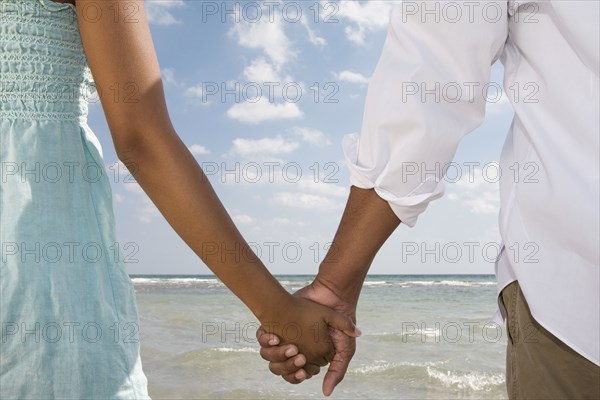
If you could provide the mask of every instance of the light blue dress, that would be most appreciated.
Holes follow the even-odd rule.
[[[2,334],[0,353],[0,399],[41,399],[147,399],[147,380],[142,370],[139,349],[138,317],[133,286],[124,266],[120,245],[116,241],[110,184],[104,166],[100,144],[87,124],[88,101],[94,87],[81,42],[74,6],[44,0],[0,0],[0,250],[0,319]]]

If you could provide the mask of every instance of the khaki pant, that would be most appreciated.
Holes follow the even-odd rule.
[[[506,365],[506,378],[508,394],[511,400],[516,399],[600,399],[600,368],[574,351],[550,333],[532,318],[528,306],[517,281],[515,281],[502,290],[501,297],[507,313],[506,320],[508,336],[508,341]]]

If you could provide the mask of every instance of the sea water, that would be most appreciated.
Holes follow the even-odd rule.
[[[495,276],[482,275],[372,275],[367,278],[361,296],[357,313],[358,325],[364,334],[357,340],[357,351],[344,380],[331,397],[335,399],[493,399],[507,398],[504,378],[506,335],[503,327],[494,323],[492,317],[497,308]],[[149,393],[155,399],[283,399],[322,398],[321,383],[324,372],[299,385],[291,385],[269,372],[266,362],[260,358],[255,333],[258,324],[253,316],[237,298],[214,276],[162,276],[132,275],[138,301],[142,364],[149,381]],[[288,276],[276,277],[292,293],[312,281],[312,276]]]

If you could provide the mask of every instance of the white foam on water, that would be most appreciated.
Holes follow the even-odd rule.
[[[424,329],[420,329],[415,333],[421,334],[426,336],[430,336],[437,337],[441,335],[441,331],[439,329],[433,328],[426,328]]]
[[[159,279],[147,278],[132,278],[131,281],[136,284],[151,284],[160,282],[160,280]]]
[[[349,372],[357,374],[375,374],[387,371],[388,370],[399,367],[424,367],[438,366],[447,363],[447,361],[421,362],[401,362],[393,363],[387,362],[383,360],[378,360],[371,364],[365,365],[351,369]]]
[[[288,280],[279,280],[279,283],[282,285],[302,285],[302,287],[309,285],[313,281],[306,281],[296,280],[292,281]]]
[[[417,329],[413,331],[391,332],[386,331],[382,332],[368,333],[367,336],[402,336],[419,335],[417,334],[428,336],[440,336],[441,334],[440,329],[434,328],[426,328],[422,329]]]
[[[460,389],[470,389],[476,391],[489,391],[494,386],[501,385],[506,381],[503,373],[480,372],[466,373],[460,373],[453,371],[444,371],[428,366],[427,368],[427,372],[430,377],[440,381],[444,386],[448,387],[455,386]]]
[[[395,332],[391,332],[385,331],[383,332],[367,333],[364,335],[369,336],[397,336],[401,335],[401,333]]]
[[[232,352],[251,353],[258,353],[259,351],[260,350],[254,348],[248,347],[239,348],[219,347],[220,348],[215,348],[211,350],[222,352]]]
[[[365,282],[364,282],[363,286],[392,286],[386,281],[367,281]]]
[[[132,278],[131,281],[135,284],[179,284],[188,285],[198,283],[220,284],[220,282],[216,279],[194,278]]]
[[[403,342],[413,341],[418,340],[426,340],[422,337],[440,338],[442,337],[442,333],[440,329],[434,328],[426,328],[420,329],[398,332],[390,332],[386,331],[382,332],[370,333],[363,335],[366,337],[394,337],[401,338]]]
[[[462,287],[485,286],[489,286],[496,285],[496,282],[488,281],[469,281],[447,280],[441,281],[411,281],[399,282],[398,285],[406,287],[409,286],[457,286]]]
[[[348,372],[359,374],[370,374],[379,373],[390,369],[399,365],[392,363],[382,363],[380,364],[374,364],[366,365],[352,369]]]

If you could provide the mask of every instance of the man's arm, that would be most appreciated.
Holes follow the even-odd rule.
[[[372,189],[362,189],[352,186],[346,206],[332,245],[320,266],[317,276],[304,297],[332,308],[347,315],[356,323],[356,310],[359,297],[365,278],[374,258],[381,247],[401,222],[391,208],[388,202],[384,200]],[[334,345],[335,353],[323,381],[323,393],[330,396],[334,389],[343,379],[355,351],[356,338],[347,336],[338,331],[332,331],[331,336]]]
[[[317,276],[312,284],[296,292],[296,296],[302,297],[327,306],[349,317],[356,323],[356,309],[361,289],[370,266],[376,254],[386,240],[400,223],[387,201],[383,200],[373,189],[363,189],[351,187],[350,194],[341,220],[332,245],[321,265]],[[301,381],[319,372],[311,365],[295,364],[297,349],[294,345],[278,346],[279,338],[259,328],[257,334],[261,347],[261,356],[270,362],[269,369],[289,382]],[[330,335],[336,351],[323,381],[323,392],[327,397],[343,379],[350,362],[355,352],[355,338],[334,330]]]
[[[373,259],[383,244],[401,222],[392,210],[388,202],[384,200],[372,189],[360,189],[353,186],[350,193],[343,215],[331,247],[320,266],[315,282],[326,287],[333,293],[343,300],[356,305],[364,281]]]

